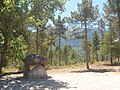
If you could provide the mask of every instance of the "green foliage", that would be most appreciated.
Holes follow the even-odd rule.
[[[109,54],[110,50],[110,41],[109,43],[110,39],[110,35],[109,32],[106,32],[104,37],[103,38],[103,44],[104,52],[103,53],[107,55]]]
[[[74,64],[77,63],[77,59],[76,55],[77,55],[75,51],[76,50],[71,50],[70,53],[69,60],[70,58],[69,62],[70,64]]]
[[[107,0],[107,2],[108,3],[104,4],[105,18],[109,21],[107,22],[112,22],[115,16],[117,20],[115,21],[117,21],[116,25],[114,24],[116,26],[117,25],[116,29],[118,34],[117,35],[117,36],[119,40],[119,45],[120,43],[120,0]]]
[[[98,22],[98,32],[101,37],[101,39],[104,35],[106,28],[105,27],[105,23],[103,18],[101,18]]]
[[[1,60],[0,67],[2,62],[3,65],[4,63],[3,67],[4,65],[5,67],[5,63],[8,63],[9,55],[8,49],[9,49],[11,43],[14,39],[19,37],[20,35],[24,34],[25,26],[26,25],[22,24],[26,22],[25,14],[22,10],[22,7],[17,6],[20,4],[17,2],[21,2],[18,0],[19,1],[9,0],[2,0],[2,5],[3,5],[1,9],[0,10],[0,34],[2,35],[3,39],[1,47],[2,47],[1,56]],[[1,70],[1,67],[0,68]],[[1,71],[0,72],[1,74]]]
[[[88,57],[89,59],[88,43],[88,37],[87,39],[88,36],[87,31],[88,33],[87,27],[91,25],[93,21],[95,21],[97,19],[98,15],[98,6],[93,6],[92,4],[92,0],[82,0],[82,1],[81,5],[79,2],[77,5],[78,6],[78,10],[77,11],[71,12],[71,18],[69,18],[70,23],[73,23],[74,25],[78,25],[80,26],[83,27],[84,24],[84,37],[85,49],[84,47],[85,54],[85,58],[87,69],[89,69],[89,62]],[[79,29],[77,30],[81,29],[82,28],[77,28]],[[82,24],[80,25],[79,25],[79,24]]]
[[[108,3],[104,4],[105,18],[108,24],[109,30],[109,35],[107,35],[108,37],[109,43],[108,47],[107,44],[105,48],[105,45],[103,51],[102,49],[103,53],[104,53],[110,56],[111,64],[112,62],[112,58],[116,57],[114,53],[116,52],[114,47],[118,48],[118,49],[119,51],[119,47],[116,45],[119,44],[120,44],[120,4],[119,6],[120,2],[119,0],[107,0],[107,2]],[[118,50],[116,54],[117,56],[119,59],[119,52]],[[115,42],[116,38],[118,40],[119,41]]]
[[[93,41],[93,50],[95,51],[99,50],[99,38],[100,38],[97,31],[96,30],[93,34],[92,43]]]
[[[51,65],[51,61],[50,58],[49,58],[48,66],[54,66],[59,66],[59,62],[61,66],[66,65],[70,65],[78,63],[80,61],[77,61],[77,55],[76,51],[72,49],[70,45],[66,45],[62,48],[60,48],[60,63],[59,60],[59,47],[54,48],[52,51],[52,65]],[[51,51],[47,54],[49,54],[49,57],[50,57],[51,53]]]
[[[49,59],[48,64],[48,66],[52,66],[67,65],[75,64],[79,62],[84,58],[83,53],[80,55],[74,50],[72,48],[70,45],[66,45],[63,47],[61,47],[61,37],[66,39],[66,31],[67,31],[65,26],[66,22],[65,18],[62,19],[60,15],[59,14],[58,19],[55,19],[55,12],[58,11],[64,12],[65,8],[65,3],[69,0],[1,0],[0,3],[0,59],[0,72],[1,74],[2,67],[7,65],[9,67],[14,67],[19,68],[20,72],[23,68],[23,64],[22,60],[23,56],[27,54],[28,53],[35,53],[45,57]],[[71,12],[71,17],[67,18],[68,23],[69,23],[74,26],[72,33],[72,34],[77,35],[76,37],[80,39],[83,39],[84,44],[82,48],[85,52],[85,57],[86,61],[90,60],[90,64],[96,62],[94,61],[99,59],[99,53],[102,55],[111,56],[119,58],[120,49],[119,42],[116,42],[116,39],[118,39],[120,35],[120,2],[119,0],[107,0],[107,2],[104,6],[104,8],[105,14],[104,19],[100,19],[98,23],[98,31],[95,31],[93,35],[92,42],[87,40],[88,34],[88,28],[92,26],[94,21],[97,19],[98,15],[98,6],[93,6],[92,4],[92,0],[82,0],[82,4],[78,3],[77,5],[79,10]],[[47,26],[48,20],[50,19],[54,22],[55,27],[52,27],[52,25]],[[78,30],[82,30],[84,31],[80,34]],[[59,46],[57,42],[59,36]],[[104,25],[107,25],[107,30],[105,33],[106,26]],[[91,60],[92,54],[94,59]],[[56,25],[60,27],[56,29]],[[94,58],[94,55],[96,55],[96,58]],[[79,54],[81,54],[80,50]],[[88,66],[88,62],[87,63]]]
[[[0,50],[1,54],[0,69],[0,74],[1,72],[3,63],[6,64],[10,65],[14,63],[14,65],[21,67],[22,64],[20,64],[22,60],[21,60],[26,53],[35,53],[35,48],[36,36],[34,32],[29,31],[30,29],[35,30],[41,28],[42,28],[43,31],[45,27],[47,22],[48,22],[48,19],[52,19],[52,21],[54,17],[54,13],[58,10],[64,11],[64,5],[67,0],[57,0],[53,1],[49,0],[11,0],[3,0],[1,1],[0,2]],[[41,54],[43,56],[47,56],[48,46],[50,41],[48,37],[47,36],[46,32],[42,31],[38,31],[38,34],[39,38],[37,38],[39,42],[38,45],[41,45],[37,48],[39,49],[39,53],[37,54]]]
[[[93,34],[92,41],[92,53],[96,55],[96,58],[95,58],[98,62],[98,57],[99,45],[100,39],[98,38],[100,38],[97,31],[96,30]],[[93,56],[94,56],[94,55],[93,54]]]
[[[62,57],[63,57],[63,61],[64,61],[65,65],[68,65],[72,63],[72,60],[74,62],[73,58],[74,59],[74,55],[73,55],[74,54],[74,52],[71,46],[70,45],[65,45],[63,49],[63,54]],[[73,55],[73,56],[72,56]]]

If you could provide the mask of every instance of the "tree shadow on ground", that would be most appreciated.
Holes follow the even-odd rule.
[[[99,73],[112,72],[116,72],[116,70],[112,69],[87,69],[85,70],[73,71],[70,72],[73,73],[81,73],[90,72]]]
[[[103,64],[103,66],[120,66],[120,62],[115,62],[111,64]]]
[[[1,78],[3,76],[15,74],[22,74],[24,72],[22,71],[20,72],[8,72],[0,74]]]
[[[76,88],[74,87],[68,87],[69,84],[66,82],[61,81],[52,79],[53,78],[44,79],[34,80],[30,80],[24,79],[21,77],[13,79],[0,80],[0,90],[46,90],[44,89],[51,90],[57,90],[61,88],[63,89]]]

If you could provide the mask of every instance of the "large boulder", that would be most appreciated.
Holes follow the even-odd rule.
[[[23,71],[23,77],[27,79],[29,71],[30,71],[30,66],[26,64],[24,64]]]
[[[43,66],[39,65],[34,67],[29,71],[28,75],[28,79],[36,79],[47,78],[47,74],[46,70]]]
[[[27,55],[23,58],[23,62],[28,65],[43,65],[47,60],[47,59],[39,55],[33,54],[29,54]]]
[[[34,54],[30,54],[26,55],[23,59],[24,65],[23,73],[23,77],[27,79],[29,77],[30,78],[34,78],[32,79],[37,78],[45,77],[46,76],[46,72],[45,67],[44,65],[47,60],[47,59],[41,56]],[[31,70],[30,71],[30,66],[36,66]]]

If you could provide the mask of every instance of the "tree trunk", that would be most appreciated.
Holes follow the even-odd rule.
[[[53,56],[52,45],[52,39],[51,41],[50,51],[51,53],[49,54],[51,54],[50,58],[51,60],[50,59],[51,63],[51,67],[53,64]]]
[[[38,56],[38,29],[37,27],[36,36],[36,53]]]
[[[112,56],[111,55],[110,60],[111,64],[113,64]]]
[[[102,37],[102,61],[104,61],[105,57],[104,59],[105,56],[103,54],[103,43],[104,45],[103,40],[103,34]]]
[[[7,47],[8,43],[7,34],[5,33],[2,35],[4,36],[4,40],[3,49],[1,53],[0,68],[0,75],[2,73],[2,69],[3,65],[7,64],[6,63],[6,56],[8,45]]]
[[[91,56],[89,52],[89,63],[91,60]]]
[[[2,63],[1,52],[0,53],[0,75],[2,72]]]
[[[106,55],[106,61],[108,61],[108,55]]]
[[[112,65],[113,62],[112,51],[112,47],[110,53],[110,61]]]
[[[102,61],[104,61],[104,55],[100,56],[102,57]]]
[[[118,45],[119,49],[120,49],[120,12],[119,3],[117,3],[117,7],[118,17],[117,15],[118,19],[118,39],[119,39],[118,43],[119,47]],[[118,54],[118,61],[120,57],[120,54]],[[120,50],[119,51],[118,53],[120,53]],[[116,1],[118,2],[119,0]]]
[[[44,50],[43,43],[44,37],[43,32],[43,28],[41,28],[40,33],[41,37],[40,42],[40,52],[39,50],[40,55],[44,56]]]
[[[61,28],[59,26],[59,67],[61,64],[61,57],[60,53],[61,43]]]
[[[113,63],[112,56],[112,28],[110,31],[110,59],[111,65]],[[111,23],[110,26],[111,28]]]
[[[119,62],[120,54],[120,9],[118,14],[119,20],[119,36],[118,34],[119,38],[118,36],[119,40],[118,42],[119,46],[118,47],[119,51],[118,54],[119,52],[118,56],[118,60]]]
[[[96,50],[96,59],[98,62],[98,54]]]
[[[88,52],[88,46],[87,33],[87,24],[86,17],[84,18],[85,22],[84,20],[85,24],[85,57],[87,69],[89,69],[89,65]]]
[[[92,52],[92,58],[94,61],[94,52]]]
[[[3,52],[1,54],[0,67],[0,73],[2,73],[2,68],[6,63],[6,52],[7,52],[6,48],[4,48]],[[5,47],[7,46],[3,46]]]

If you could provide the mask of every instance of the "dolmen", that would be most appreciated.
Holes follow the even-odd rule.
[[[46,63],[47,59],[41,56],[34,54],[29,54],[25,56],[22,61],[24,62],[23,73],[23,77],[27,79],[36,79],[47,78],[47,74],[44,64]],[[30,67],[31,66],[34,68],[30,69]]]

